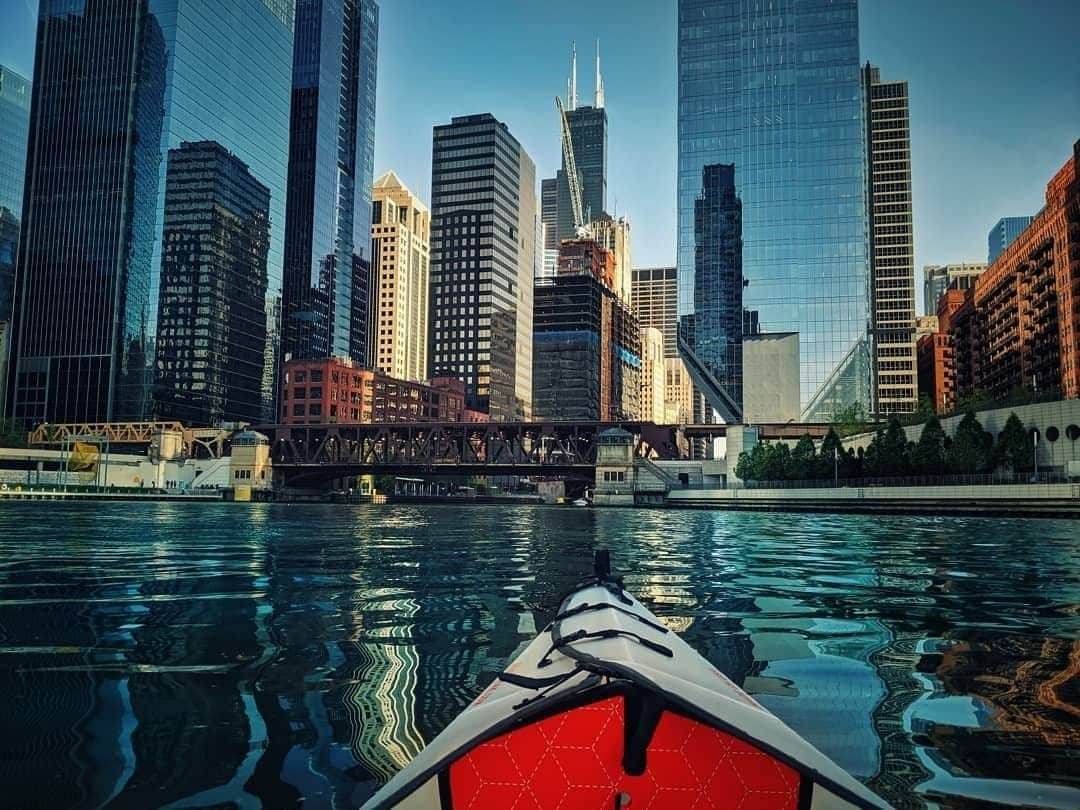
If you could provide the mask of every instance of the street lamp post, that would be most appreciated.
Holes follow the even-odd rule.
[[[1034,477],[1034,479],[1037,483],[1039,478],[1037,452],[1039,437],[1038,430],[1032,430],[1033,444]]]
[[[838,448],[834,446],[834,487],[838,487]]]

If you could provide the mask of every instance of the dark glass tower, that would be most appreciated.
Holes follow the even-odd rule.
[[[580,177],[583,211],[586,221],[598,218],[606,211],[607,130],[608,124],[606,108],[587,106],[566,111],[577,169]],[[566,177],[565,161],[556,176],[558,188],[557,206],[558,216],[558,240],[569,239],[576,237],[569,193],[569,184]]]
[[[267,284],[261,310],[266,323],[264,344],[251,362],[261,364],[262,419],[272,419],[283,256],[294,6],[287,0],[87,0],[82,4],[43,3],[40,17],[31,122],[26,235],[22,242],[13,341],[14,415],[31,421],[68,421],[145,418],[154,414],[153,387],[168,150],[187,142],[215,141],[247,166],[253,178],[270,190]]]
[[[536,204],[535,167],[530,157],[502,123],[488,113],[454,118],[451,123],[433,128],[430,321],[428,357],[432,376],[456,377],[465,381],[468,407],[488,411],[494,421],[527,418],[532,410],[532,323]]]
[[[689,338],[695,353],[737,404],[742,402],[742,341],[743,319],[742,295],[743,285],[742,258],[742,205],[735,191],[735,166],[728,164],[709,164],[702,169],[701,191],[694,208],[695,259],[694,264],[694,311]]]
[[[252,177],[248,167],[215,142],[185,143],[169,152],[166,185],[155,382],[159,391],[160,415],[197,424],[215,424],[224,420],[257,422],[262,416],[262,375],[267,326],[264,304],[266,293],[270,190]]]
[[[283,354],[297,358],[348,357],[370,365],[368,341],[370,298],[370,237],[373,166],[378,20],[378,5],[372,0],[297,0],[292,77],[291,139],[289,146],[289,191],[286,217]]]
[[[742,203],[744,306],[757,313],[762,331],[799,332],[802,417],[809,420],[829,418],[837,409],[855,402],[872,409],[872,393],[865,125],[860,76],[857,0],[786,0],[780,3],[746,3],[741,0],[678,0],[678,265],[681,314],[694,311],[696,252],[695,211],[705,165],[735,164],[736,191]]]
[[[25,169],[30,100],[30,81],[0,64],[0,324],[10,319],[20,218],[22,214],[23,186]],[[4,372],[4,358],[0,355],[0,373]],[[0,379],[0,393],[5,389]],[[0,400],[0,414],[4,403]]]
[[[142,419],[148,405],[145,372],[150,334],[146,316],[151,283],[155,209],[165,93],[166,49],[162,28],[146,2],[88,1],[77,14],[66,5],[51,14],[51,4],[42,4],[39,19],[23,223],[13,317],[9,416],[28,422]]]

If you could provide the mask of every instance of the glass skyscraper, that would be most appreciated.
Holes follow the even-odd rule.
[[[568,110],[566,114],[581,187],[583,212],[586,222],[597,219],[606,212],[607,129],[608,123],[606,110],[602,107],[585,106]],[[558,219],[558,240],[569,239],[576,237],[565,161],[556,176],[558,191],[557,203]]]
[[[272,419],[279,325],[284,234],[293,33],[293,0],[87,0],[81,3],[51,1],[41,3],[30,133],[29,185],[12,340],[13,415],[31,422],[143,419],[155,412],[153,387],[168,152],[186,142],[213,141],[245,165],[253,178],[269,190],[269,234],[266,285],[261,309],[266,335],[255,363],[261,363],[261,417]]]
[[[453,118],[450,124],[435,126],[433,134],[431,229],[431,276],[429,350],[430,375],[463,379],[469,408],[489,411],[492,420],[528,419],[532,409],[532,331],[535,258],[536,179],[534,162],[504,124],[487,113]]]
[[[292,76],[291,140],[289,146],[289,194],[286,220],[283,353],[295,358],[350,357],[363,364],[373,364],[369,343],[371,202],[373,170],[378,20],[378,5],[372,0],[297,0]]]
[[[694,312],[695,240],[695,203],[702,194],[702,170],[707,164],[733,164],[737,193],[742,202],[744,308],[755,313],[761,330],[799,332],[801,404],[805,420],[826,419],[839,409],[856,402],[871,410],[872,392],[864,107],[860,89],[857,0],[776,0],[770,3],[746,3],[741,0],[678,0],[678,261],[681,315]]]
[[[992,264],[1025,229],[1030,225],[1034,218],[1033,216],[1002,217],[993,227],[988,234],[988,254],[987,263]]]

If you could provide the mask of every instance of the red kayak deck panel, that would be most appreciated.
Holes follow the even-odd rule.
[[[620,793],[627,794],[630,810],[733,808],[768,808],[796,810],[801,779],[797,771],[740,739],[689,718],[664,710],[647,749],[646,770],[641,776],[628,776],[622,766],[624,742],[624,697],[616,696],[548,717],[480,744],[450,766],[451,806],[457,810],[488,810],[492,808],[583,810],[612,810]]]

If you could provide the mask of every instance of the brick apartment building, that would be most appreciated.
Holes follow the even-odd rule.
[[[464,382],[446,377],[433,379],[430,384],[400,380],[371,369],[360,367],[341,357],[312,360],[293,360],[286,363],[282,388],[281,423],[288,424],[487,421],[487,414],[465,408]]]
[[[1072,156],[1047,184],[1046,205],[1007,249],[979,276],[971,290],[948,290],[939,309],[939,332],[920,339],[920,389],[932,395],[939,410],[951,410],[957,400],[978,392],[997,400],[1020,388],[1059,393],[1064,400],[1080,397],[1080,141],[1075,142]]]

